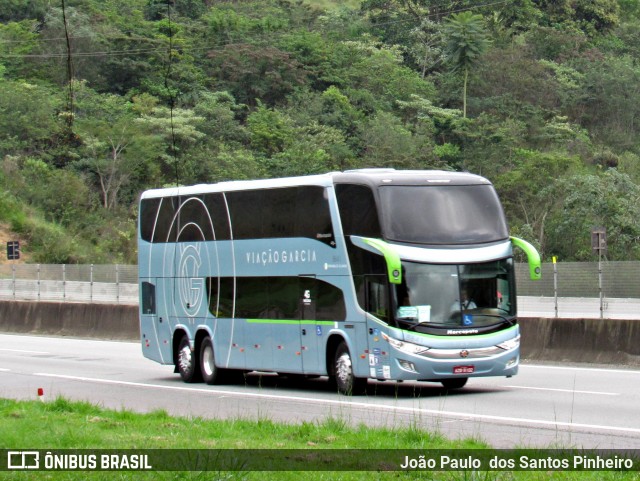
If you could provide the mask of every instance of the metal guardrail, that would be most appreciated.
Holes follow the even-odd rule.
[[[76,302],[99,303],[138,304],[138,290],[137,265],[84,265],[6,264],[0,266],[0,299],[5,299],[37,301]]]
[[[555,265],[548,263],[542,264],[543,278],[538,281],[530,281],[527,264],[516,263],[519,314],[523,317],[547,317],[640,319],[640,262],[606,262],[602,264],[602,281],[600,289],[598,263],[559,263]],[[138,271],[136,265],[57,265],[35,264],[0,264],[0,299],[11,300],[98,303],[109,303],[133,305],[138,304]],[[600,290],[603,298],[602,307],[600,303]]]

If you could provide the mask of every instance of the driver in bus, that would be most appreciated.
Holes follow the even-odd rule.
[[[459,301],[454,302],[451,308],[451,312],[460,311],[460,307],[464,311],[478,308],[477,305],[469,295],[466,287],[461,287],[461,297]]]

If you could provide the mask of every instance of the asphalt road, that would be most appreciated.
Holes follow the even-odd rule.
[[[640,370],[610,367],[522,364],[518,376],[511,378],[472,378],[465,388],[455,393],[446,393],[439,384],[378,382],[370,381],[367,396],[343,397],[332,391],[324,379],[302,381],[271,376],[251,376],[249,384],[210,386],[202,384],[184,384],[170,366],[162,366],[144,358],[137,343],[116,342],[0,334],[0,398],[37,399],[38,388],[43,388],[45,400],[61,396],[75,400],[89,401],[104,407],[146,412],[161,408],[175,415],[210,418],[271,419],[275,421],[295,422],[320,420],[330,416],[356,424],[362,423],[373,426],[412,426],[438,432],[452,439],[471,437],[481,439],[498,448],[521,447],[558,447],[616,449],[640,449]]]

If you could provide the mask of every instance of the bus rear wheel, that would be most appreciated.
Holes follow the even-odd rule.
[[[216,384],[219,380],[220,374],[220,369],[216,367],[215,363],[213,346],[211,337],[207,336],[201,342],[199,351],[200,357],[200,368],[204,382],[210,385]]]
[[[336,351],[334,363],[334,373],[335,381],[338,392],[347,395],[358,395],[366,392],[367,383],[367,379],[355,377],[353,370],[353,363],[346,343],[341,342]]]
[[[453,378],[451,379],[445,379],[441,381],[441,383],[445,389],[450,390],[460,389],[464,387],[466,384],[468,380],[468,378]]]
[[[201,379],[200,367],[197,361],[196,353],[191,348],[188,337],[185,333],[181,339],[178,346],[177,359],[177,365],[178,371],[183,381],[187,383],[192,383],[199,382]]]

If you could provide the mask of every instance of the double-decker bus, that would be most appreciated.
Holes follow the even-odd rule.
[[[477,175],[437,171],[398,171],[391,169],[366,169],[290,178],[230,182],[144,191],[141,197],[139,215],[139,274],[141,343],[144,356],[163,364],[173,365],[185,382],[221,383],[229,374],[254,371],[294,375],[328,376],[341,393],[363,393],[369,379],[435,381],[450,389],[462,388],[470,377],[515,375],[518,371],[520,334],[517,319],[513,245],[526,251],[532,278],[540,277],[540,259],[534,248],[525,241],[510,237],[501,204],[491,182]]]

